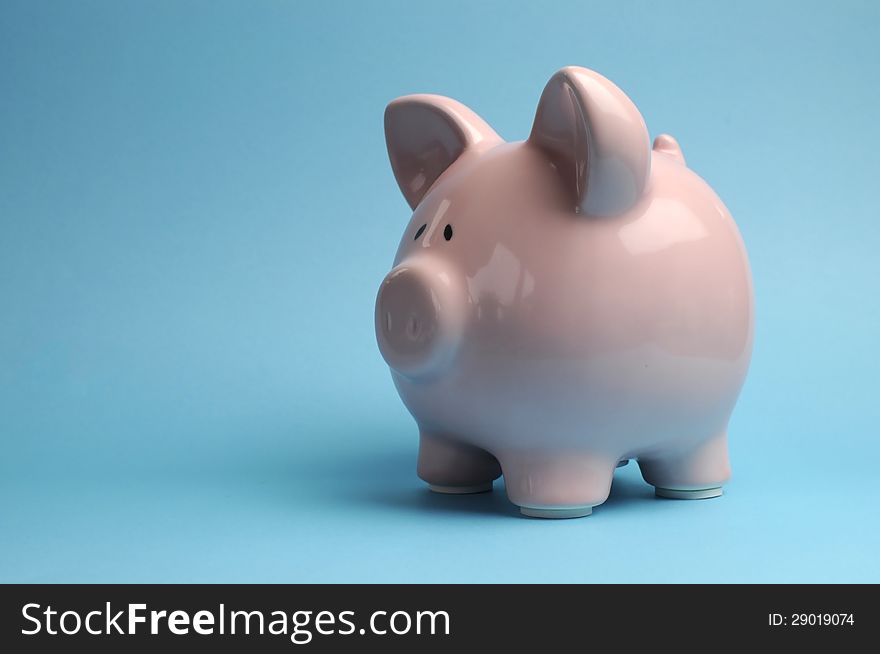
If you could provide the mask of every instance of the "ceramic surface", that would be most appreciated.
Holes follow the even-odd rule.
[[[417,474],[439,492],[486,491],[503,472],[509,498],[529,516],[566,517],[585,515],[607,498],[614,470],[619,462],[636,458],[646,481],[662,496],[694,499],[718,495],[730,475],[726,428],[748,369],[753,340],[753,292],[746,252],[734,220],[712,189],[688,167],[675,138],[662,134],[651,144],[643,118],[629,98],[609,80],[585,68],[567,67],[552,76],[541,95],[530,136],[524,142],[506,143],[472,110],[451,99],[432,95],[403,96],[386,108],[385,131],[391,165],[403,195],[413,210],[390,272],[380,285],[375,314],[377,340],[402,400],[417,422],[421,440]]]

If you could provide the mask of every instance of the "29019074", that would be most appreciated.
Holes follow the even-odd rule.
[[[854,614],[850,613],[793,613],[786,615],[778,613],[770,613],[768,616],[768,625],[777,627],[784,626],[800,627],[805,626],[809,627],[814,626],[855,626]]]

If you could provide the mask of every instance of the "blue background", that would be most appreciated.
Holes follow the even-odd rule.
[[[0,581],[175,582],[476,581],[880,581],[878,338],[880,332],[877,187],[880,170],[880,12],[876,3],[524,2],[442,2],[2,2],[0,13]],[[495,494],[471,497],[431,496],[414,474],[417,435],[374,344],[373,299],[410,214],[389,170],[382,128],[384,104],[412,91],[443,93],[467,103],[512,141],[526,137],[540,92],[553,71],[569,63],[593,67],[619,84],[642,110],[652,135],[667,131],[679,138],[690,166],[711,183],[736,217],[750,252],[757,298],[756,344],[751,372],[730,428],[734,478],[722,499],[703,502],[656,501],[633,465],[618,472],[611,498],[588,519],[555,522],[519,519],[497,483]]]

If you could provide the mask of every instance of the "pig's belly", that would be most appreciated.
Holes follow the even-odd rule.
[[[652,346],[647,346],[586,358],[542,358],[512,357],[481,361],[476,357],[462,363],[450,374],[436,380],[414,384],[395,374],[395,381],[403,401],[423,429],[468,442],[492,452],[535,450],[587,452],[622,458],[698,443],[724,430],[742,384],[748,362],[747,352],[737,361],[670,354]]]

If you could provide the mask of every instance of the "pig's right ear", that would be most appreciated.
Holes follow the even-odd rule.
[[[622,213],[634,205],[643,194],[650,172],[650,144],[647,129],[641,114],[629,98],[609,80],[593,71],[578,67],[566,67],[555,74],[546,85],[539,103],[529,141],[543,150],[560,175],[574,210],[589,215],[603,216]]]
[[[385,111],[384,122],[387,147],[393,172],[404,197],[412,208],[416,208],[428,190],[441,174],[469,148],[482,148],[494,146],[502,141],[492,128],[469,108],[452,99],[434,95],[411,95],[399,98],[390,103]]]

